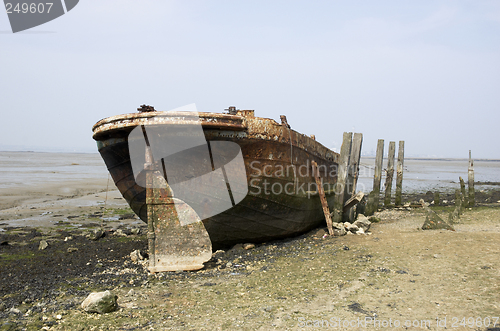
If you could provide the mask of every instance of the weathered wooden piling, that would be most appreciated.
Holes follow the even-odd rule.
[[[375,211],[377,211],[379,205],[380,189],[382,166],[383,159],[384,141],[383,139],[379,139],[377,144],[377,148],[375,162],[374,177],[373,188],[371,192],[369,193],[365,210],[365,215],[369,216],[373,215]]]
[[[439,206],[440,204],[440,194],[439,192],[435,192],[434,195],[434,204],[435,206]]]
[[[384,204],[387,208],[391,203],[391,195],[392,185],[394,170],[395,145],[395,144],[394,140],[389,143],[388,158],[386,174],[385,195]]]
[[[397,167],[396,188],[395,205],[398,206],[402,205],[402,184],[403,180],[404,158],[404,141],[399,141],[398,156]]]
[[[452,224],[457,222],[459,218],[463,211],[462,202],[462,195],[460,190],[456,188],[455,193],[455,207],[453,211],[449,215],[449,223]]]
[[[475,203],[475,199],[474,182],[474,174],[473,161],[471,157],[471,150],[469,150],[469,157],[468,176],[468,181],[469,199],[468,204],[469,202],[469,207],[473,207]]]
[[[348,189],[350,193],[350,199],[356,195],[356,189],[357,183],[359,176],[359,166],[363,136],[362,133],[354,133],[351,150],[349,161],[349,171],[352,175],[348,177],[352,180],[348,185]],[[349,213],[349,220],[350,222],[354,221],[355,217],[355,212],[354,208],[350,208]],[[344,209],[346,207],[344,204]]]
[[[337,174],[337,182],[335,188],[334,206],[333,217],[333,222],[339,223],[342,222],[343,215],[344,196],[345,196],[347,176],[347,169],[349,161],[349,157],[352,143],[352,132],[344,132],[343,137],[343,142],[341,148]]]
[[[382,170],[383,155],[384,147],[384,141],[383,139],[379,139],[377,145],[375,164],[374,181],[373,186],[373,190],[375,197],[376,208],[378,208],[379,199],[380,191],[380,186]]]
[[[318,192],[322,206],[326,221],[329,234],[330,235],[334,235],[331,216],[330,213],[323,186],[321,180],[319,176],[318,166],[316,162],[312,160],[311,165],[312,163],[313,172]]]
[[[460,184],[462,197],[462,207],[465,208],[469,206],[468,198],[465,187],[465,183],[462,177],[459,177]]]

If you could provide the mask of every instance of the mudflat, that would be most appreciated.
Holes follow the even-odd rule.
[[[353,330],[396,328],[442,330],[500,330],[500,205],[496,202],[466,210],[454,226],[456,231],[420,229],[426,217],[422,208],[384,210],[376,214],[381,222],[372,224],[369,235],[325,236],[325,229],[318,229],[296,238],[260,244],[246,251],[241,244],[216,253],[203,269],[198,271],[151,274],[146,271],[147,260],[133,262],[129,254],[135,250],[148,251],[145,228],[125,206],[92,206],[84,212],[69,210],[65,221],[58,221],[47,227],[35,228],[2,226],[0,253],[0,317],[3,329],[52,330],[221,330],[231,329],[254,330],[346,329]],[[85,313],[79,306],[90,292],[110,290],[117,294],[119,310],[101,315]],[[86,236],[90,231],[103,227],[106,236],[94,242]],[[451,207],[431,207],[445,219]],[[46,249],[38,250],[41,239],[49,242]]]

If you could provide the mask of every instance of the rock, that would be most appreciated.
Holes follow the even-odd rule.
[[[131,228],[131,233],[134,235],[139,235],[141,233],[141,229],[139,228],[133,228],[132,230]]]
[[[426,202],[422,199],[420,199],[419,202],[419,204],[423,206],[424,207],[428,207],[429,205],[430,204]]]
[[[343,223],[332,223],[332,225],[333,231],[335,236],[341,236],[346,235],[347,232]]]
[[[354,225],[361,229],[363,229],[363,233],[368,231],[371,225],[371,223],[367,217],[361,214],[359,216],[358,214],[358,219],[352,224]]]
[[[39,248],[39,250],[43,250],[47,248],[48,246],[48,245],[47,241],[43,240],[41,240],[39,244],[38,250]]]
[[[89,233],[88,236],[89,239],[95,241],[103,237],[104,237],[105,234],[103,230],[101,229],[94,229],[93,232]]]
[[[263,307],[262,310],[266,312],[272,312],[274,310],[274,306],[265,306],[267,307]]]
[[[71,236],[67,237],[65,237],[64,241],[66,242],[71,240],[74,238]]]
[[[93,313],[97,313],[101,314],[115,311],[118,307],[117,302],[117,296],[108,290],[103,292],[93,292],[82,302],[81,306],[86,312]]]
[[[144,256],[142,255],[140,250],[134,250],[134,251],[130,253],[130,257],[133,262],[136,262],[144,259]]]
[[[445,229],[455,231],[455,230],[452,226],[447,223],[433,211],[428,208],[427,209],[427,214],[426,219],[422,227],[423,230],[440,229]]]
[[[216,261],[225,254],[225,251],[223,250],[217,250],[216,252],[212,253],[212,259]]]
[[[312,236],[314,237],[321,238],[325,235],[327,234],[327,232],[325,228],[322,228],[318,229],[314,232]]]
[[[350,232],[355,233],[357,232],[359,228],[358,227],[357,225],[346,222],[344,224],[345,229]]]
[[[240,254],[239,251],[240,253],[243,249],[244,251],[243,244],[238,244],[234,245],[229,251],[228,249],[228,254]]]
[[[12,307],[9,311],[10,313],[20,315],[18,314],[22,314],[21,310],[20,310],[16,308]]]
[[[113,233],[117,236],[121,236],[124,237],[128,235],[122,231],[124,230],[120,229],[118,229]]]
[[[364,232],[363,228],[359,228],[357,232],[356,230],[356,234],[361,235],[361,234],[365,234],[365,230]]]
[[[72,253],[73,252],[78,251],[78,248],[74,247],[69,247],[67,250],[68,253]]]
[[[245,250],[249,250],[255,248],[255,245],[252,243],[247,243],[243,245],[243,247]]]
[[[4,303],[2,302],[0,302],[0,312],[3,312],[4,311],[6,307]]]

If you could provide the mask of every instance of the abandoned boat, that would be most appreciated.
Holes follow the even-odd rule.
[[[312,161],[316,162],[330,208],[333,206],[334,186],[338,178],[336,173],[339,155],[310,137],[292,130],[283,115],[280,123],[268,118],[254,117],[254,110],[238,110],[231,106],[228,113],[173,111],[155,111],[151,106],[142,106],[137,113],[113,116],[97,122],[93,127],[93,137],[97,142],[98,149],[117,187],[134,212],[147,224],[146,182],[142,173],[145,163],[151,162],[172,189],[175,197],[187,203],[200,217],[214,247],[219,247],[248,242],[262,242],[301,234],[320,225],[325,219],[312,170]]]

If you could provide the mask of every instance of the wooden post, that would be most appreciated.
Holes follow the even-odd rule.
[[[333,236],[334,234],[330,212],[328,207],[328,203],[326,199],[323,186],[319,176],[319,173],[317,163],[314,161],[312,161],[313,174],[315,179],[318,192],[322,206],[326,221],[329,234],[329,235]]]
[[[349,161],[349,172],[353,175],[349,178],[352,178],[352,181],[350,182],[348,187],[350,198],[353,198],[356,194],[356,190],[357,182],[359,175],[359,165],[361,153],[361,149],[363,136],[362,133],[354,133]],[[349,222],[353,222],[355,218],[355,212],[354,208],[350,208],[349,215]],[[345,211],[345,204],[344,209]]]
[[[465,183],[461,176],[459,178],[460,184],[462,196],[462,208],[464,208],[468,207],[468,198],[466,194]]]
[[[473,161],[471,157],[471,150],[469,150],[469,160],[468,175],[468,179],[469,199],[469,207],[473,207],[475,203],[475,199],[474,182],[474,174]]]
[[[440,204],[440,194],[439,192],[435,192],[434,195],[434,206],[439,206]]]
[[[352,139],[352,132],[344,132],[343,137],[343,142],[341,148],[340,157],[338,166],[337,177],[337,182],[335,186],[334,209],[334,216],[333,221],[337,223],[343,222],[342,221],[344,201],[344,193],[346,189],[347,169],[351,147]]]
[[[382,169],[383,157],[384,145],[384,141],[383,139],[379,139],[377,145],[375,164],[375,171],[374,175],[373,192],[374,190],[376,196],[375,198],[377,205],[377,209],[378,207],[379,198],[380,190],[380,186]]]
[[[402,204],[402,185],[403,179],[404,157],[404,141],[399,141],[398,156],[397,169],[396,188],[395,205],[397,206],[401,206]]]
[[[396,144],[392,140],[389,144],[388,159],[386,175],[386,187],[384,205],[388,207],[391,203],[391,195],[392,185],[394,170],[395,145]]]

